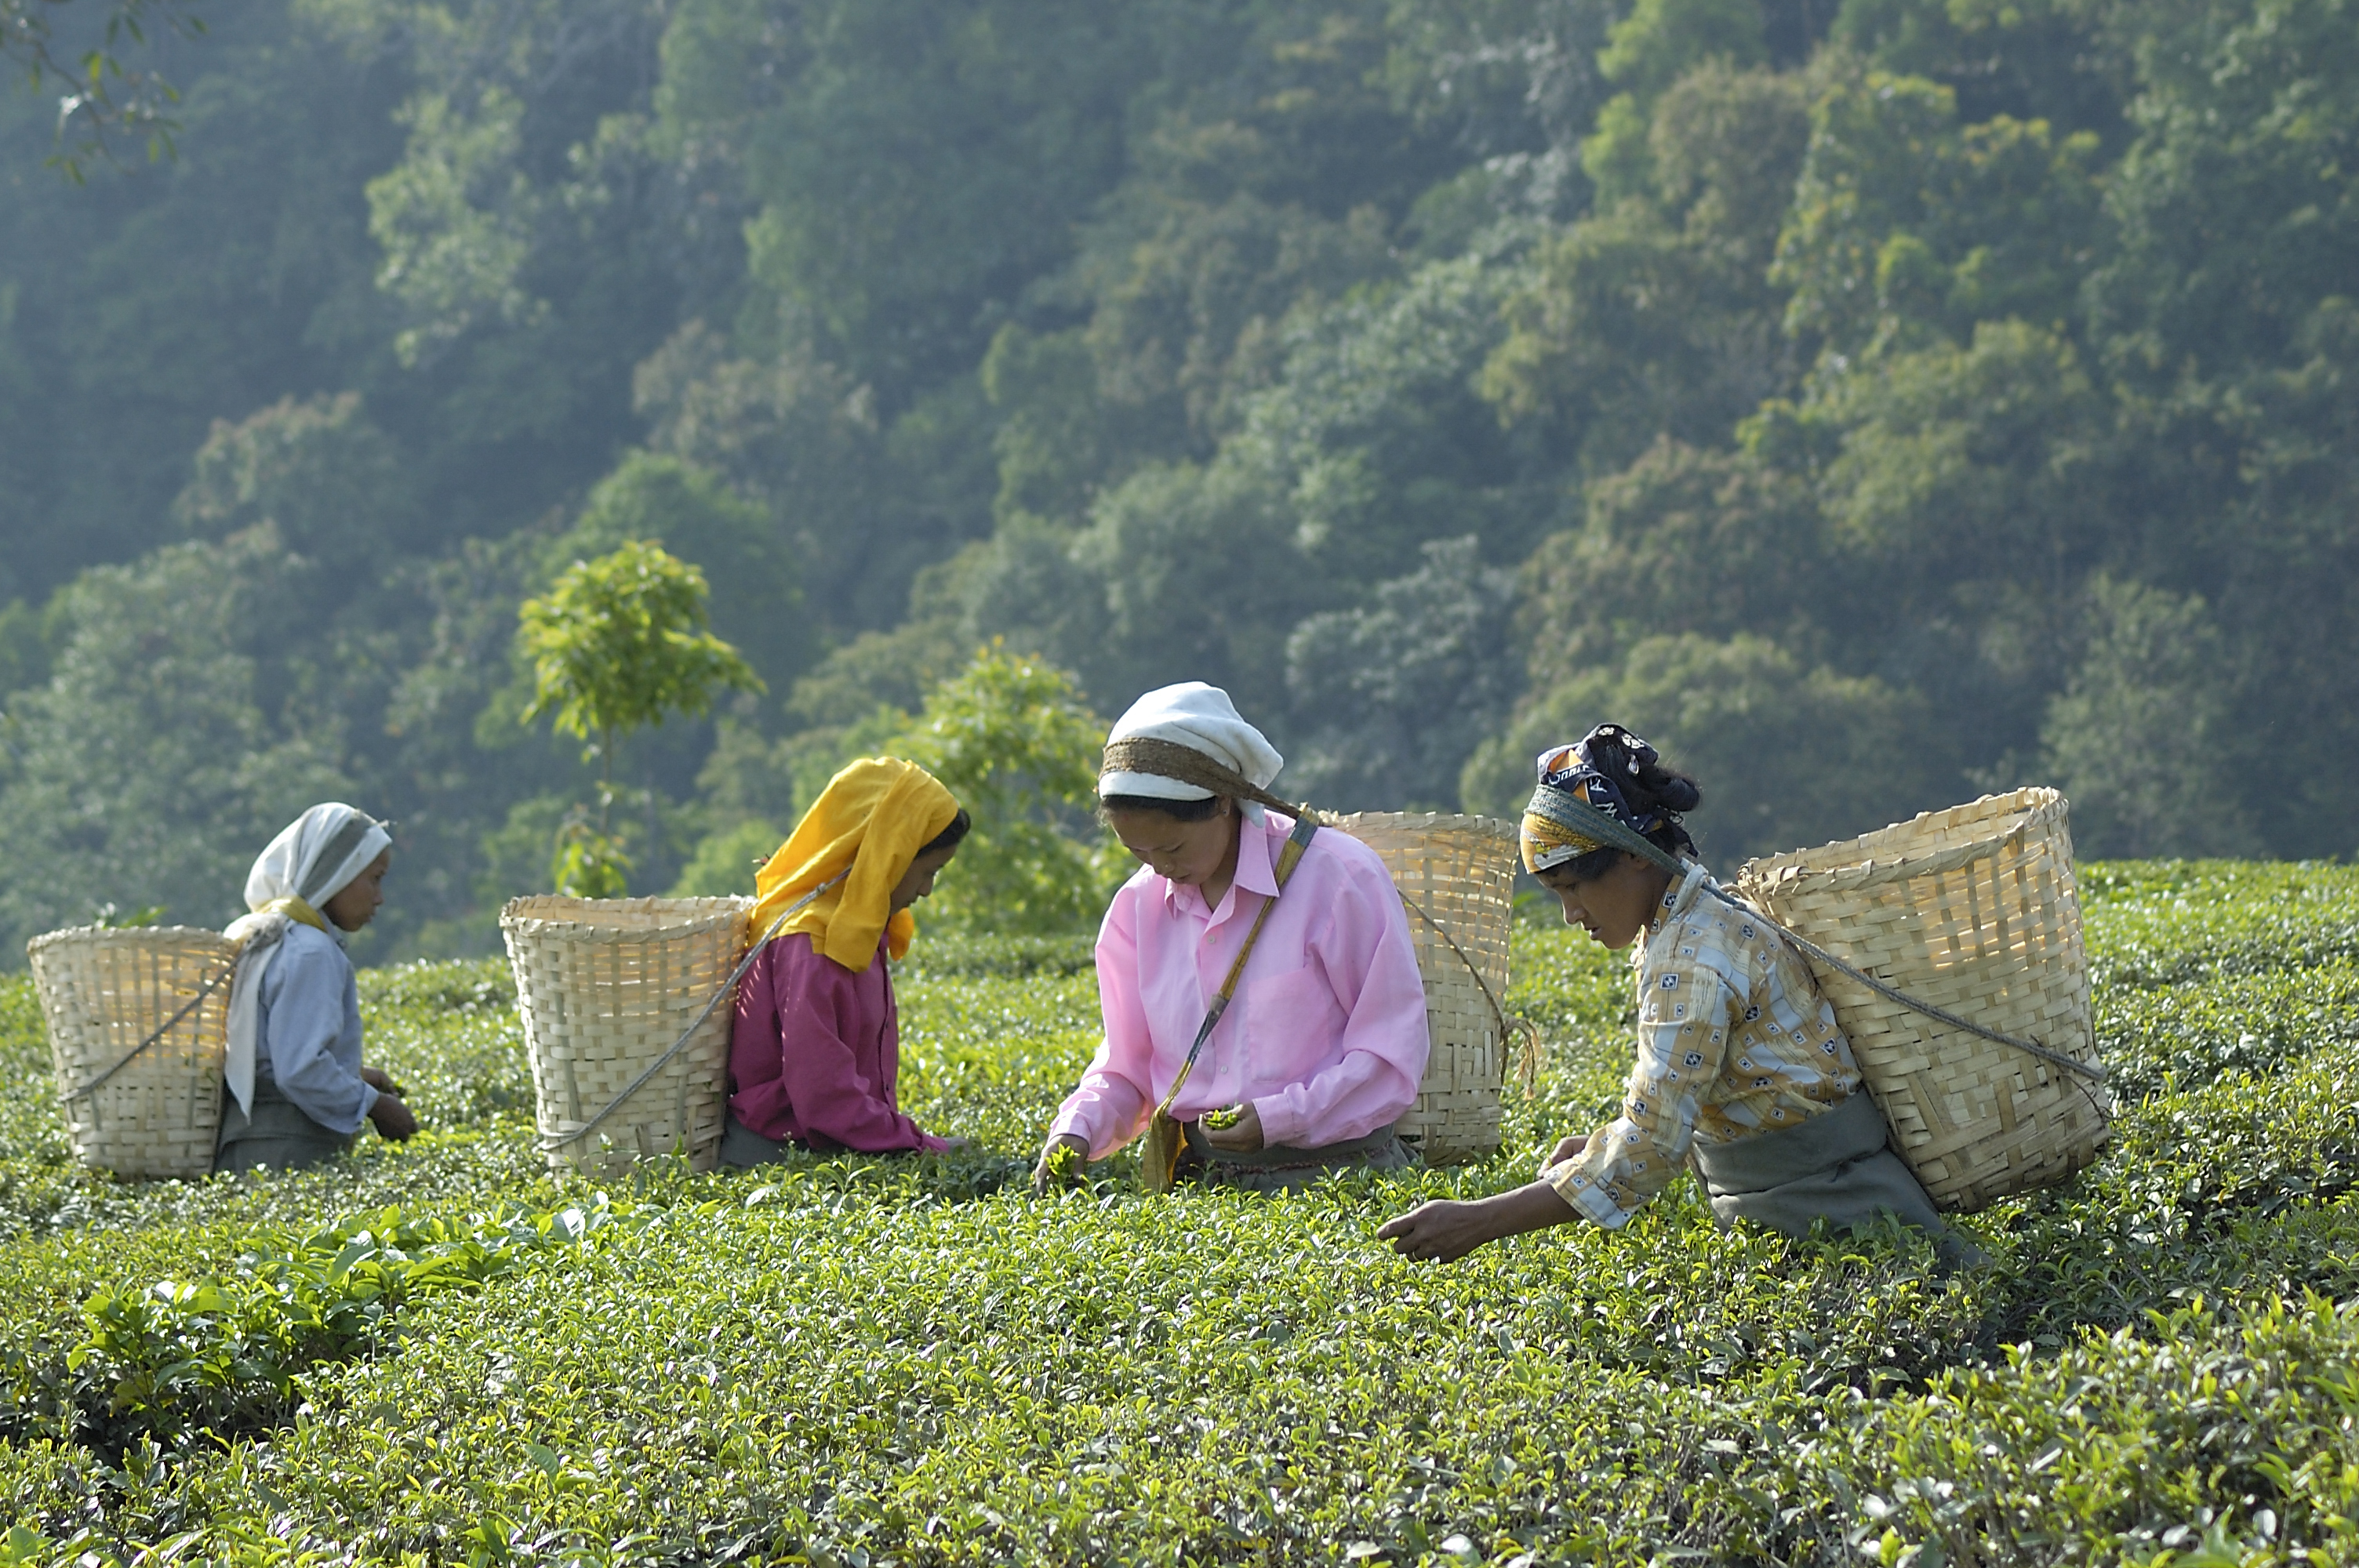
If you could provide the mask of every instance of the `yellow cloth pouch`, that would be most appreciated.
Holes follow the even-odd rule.
[[[884,935],[894,961],[904,957],[916,930],[911,911],[888,915],[891,893],[923,846],[949,827],[960,807],[948,788],[923,769],[907,761],[880,757],[856,760],[835,775],[788,838],[758,872],[751,928],[757,935],[799,898],[842,876],[786,924],[780,934],[809,932],[817,949],[849,971],[866,970]]]
[[[279,913],[325,934],[332,934],[323,916],[301,897],[290,895],[266,902],[255,914]]]

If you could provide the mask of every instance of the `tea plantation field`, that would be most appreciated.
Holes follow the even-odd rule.
[[[2073,1184],[1972,1218],[1990,1265],[1943,1280],[1927,1249],[1896,1234],[1805,1244],[1717,1229],[1684,1180],[1621,1234],[1564,1227],[1440,1269],[1397,1260],[1371,1231],[1417,1197],[1512,1185],[1560,1131],[1587,1129],[1613,1101],[1627,1054],[1623,971],[1577,933],[1520,929],[1513,1003],[1549,1042],[1532,1091],[1509,1087],[1507,1147],[1482,1167],[1334,1184],[1299,1199],[1136,1198],[1118,1161],[1093,1189],[1035,1201],[1020,1180],[1052,1106],[1093,1045],[1093,986],[1064,949],[920,946],[904,978],[907,1103],[973,1147],[944,1160],[821,1160],[749,1175],[653,1172],[628,1186],[551,1181],[528,1146],[529,1080],[500,966],[426,966],[364,976],[373,1055],[404,1082],[430,1132],[399,1149],[370,1141],[332,1173],[133,1189],[83,1175],[69,1162],[36,1011],[22,979],[0,983],[0,1562],[1144,1563],[2359,1563],[2359,871],[2327,866],[2136,864],[2087,873],[2101,1034],[2125,1095],[2112,1152]]]

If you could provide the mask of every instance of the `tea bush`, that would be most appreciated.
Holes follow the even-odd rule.
[[[2359,906],[2354,906],[2352,868],[2307,862],[2122,862],[2088,869],[2082,882],[2084,900],[2102,914],[2089,925],[2092,978],[2101,992],[2114,987],[2150,987],[2220,977],[2297,970],[2339,960],[2359,959]]]
[[[588,1206],[539,1214],[516,1209],[462,1219],[416,1219],[393,1207],[301,1237],[262,1236],[219,1277],[102,1288],[82,1305],[82,1335],[61,1357],[14,1353],[16,1441],[41,1434],[117,1454],[134,1443],[169,1447],[268,1430],[289,1414],[296,1380],[313,1367],[386,1345],[396,1315],[412,1302],[442,1291],[471,1289],[519,1271],[535,1251],[578,1243],[612,1217],[602,1195]]]
[[[549,1175],[528,1146],[529,1095],[508,993],[495,966],[421,966],[364,978],[373,1051],[431,1112],[429,1132],[304,1175],[123,1189],[70,1165],[22,985],[0,992],[0,1290],[16,1419],[0,1448],[1,1561],[897,1563],[1269,1562],[2275,1563],[2359,1561],[2359,875],[2340,867],[2092,867],[2086,881],[2100,1031],[2123,1100],[2113,1149],[2076,1182],[1967,1218],[1988,1265],[1944,1277],[1926,1245],[1897,1230],[1803,1241],[1719,1229],[1684,1181],[1614,1234],[1572,1226],[1492,1248],[1448,1270],[1407,1264],[1372,1238],[1376,1222],[1422,1195],[1493,1191],[1523,1179],[1542,1147],[1608,1114],[1627,1061],[1627,975],[1578,933],[1519,925],[1510,1006],[1549,1042],[1530,1092],[1510,1085],[1502,1152],[1474,1167],[1343,1179],[1293,1197],[1133,1196],[1119,1158],[1082,1189],[1035,1201],[1020,1180],[1051,1108],[1095,1045],[1095,992],[1087,970],[971,949],[903,973],[904,1103],[929,1126],[975,1141],[946,1159],[806,1158],[746,1174],[650,1168],[607,1197]],[[567,1211],[622,1217],[552,1245],[538,1228]]]
[[[1004,935],[961,932],[930,936],[909,954],[909,971],[934,977],[1023,977],[1039,974],[1070,976],[1093,968],[1094,939],[1087,935]]]

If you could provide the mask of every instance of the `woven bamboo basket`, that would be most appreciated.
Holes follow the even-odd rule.
[[[84,1165],[129,1179],[199,1179],[212,1171],[222,1111],[231,980],[237,947],[217,932],[194,928],[81,928],[47,933],[27,945],[74,1155]]]
[[[1430,1050],[1419,1098],[1398,1123],[1398,1132],[1432,1165],[1486,1158],[1500,1146],[1501,1095],[1507,1047],[1500,1008],[1507,988],[1516,838],[1512,826],[1494,819],[1440,814],[1365,813],[1332,819],[1331,826],[1365,843],[1383,859],[1403,896],[1427,1000]]]
[[[2050,788],[2029,788],[1917,817],[1855,839],[1752,861],[1739,874],[1734,890],[1792,930],[1893,988],[1995,1032],[2027,1040],[2074,1061],[2096,1065],[2081,917],[2064,797]],[[2093,1162],[2106,1139],[2112,1104],[2103,1083],[1904,1007],[1813,959],[1812,968],[1857,1057],[1870,1092],[1887,1116],[1898,1150],[1940,1208],[1971,1212],[2009,1195],[2052,1185]]]
[[[680,1051],[618,1107],[615,1098],[671,1048],[726,981],[745,949],[752,901],[743,898],[588,900],[546,895],[514,899],[502,910],[501,927],[515,972],[520,1013],[535,1086],[541,1145],[553,1172],[571,1167],[598,1177],[619,1174],[638,1160],[683,1149],[699,1172],[715,1168],[723,1132],[734,997],[724,995]]]

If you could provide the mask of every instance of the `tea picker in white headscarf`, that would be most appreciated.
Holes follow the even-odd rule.
[[[1190,681],[1144,694],[1112,729],[1103,755],[1098,793],[1107,823],[1142,866],[1114,895],[1094,950],[1105,1036],[1093,1060],[1054,1119],[1036,1180],[1046,1187],[1081,1161],[1102,1159],[1146,1131],[1142,1160],[1158,1187],[1167,1179],[1262,1193],[1304,1187],[1340,1169],[1405,1167],[1412,1158],[1394,1126],[1417,1096],[1430,1051],[1425,998],[1402,901],[1377,853],[1340,831],[1321,830],[1271,790],[1284,758],[1217,687]]]
[[[224,933],[244,945],[231,994],[226,1084],[229,1093],[215,1159],[216,1171],[299,1168],[330,1160],[347,1149],[364,1120],[373,1121],[382,1135],[401,1140],[416,1130],[416,1121],[382,1072],[361,1064],[362,1032],[354,973],[342,935],[364,927],[380,905],[392,840],[384,825],[345,804],[315,805],[272,840],[254,864],[244,892],[250,912]]]

